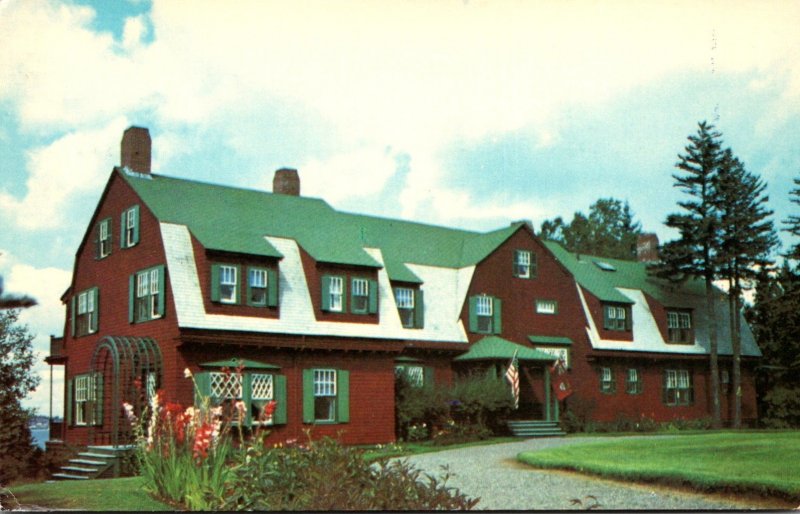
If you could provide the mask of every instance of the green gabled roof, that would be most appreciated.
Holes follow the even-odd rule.
[[[195,237],[208,249],[280,258],[282,254],[266,240],[265,236],[281,237],[294,240],[317,261],[378,268],[382,265],[367,252],[365,248],[377,248],[381,250],[390,280],[414,283],[423,282],[405,263],[452,268],[458,268],[477,264],[515,232],[522,224],[518,223],[497,231],[482,233],[393,219],[339,212],[321,199],[278,194],[206,183],[154,174],[148,175],[130,174],[120,170],[120,176],[131,186],[160,221],[186,225]]]
[[[680,307],[686,304],[686,295],[704,295],[703,284],[698,280],[688,280],[680,285],[650,276],[647,271],[647,263],[586,255],[577,255],[569,252],[556,242],[546,240],[545,244],[562,264],[572,273],[578,283],[602,301],[632,304],[632,300],[617,290],[617,288],[640,290],[651,296],[663,305],[669,307]],[[615,271],[606,271],[611,267]]]
[[[488,360],[497,360],[506,359],[510,360],[515,354],[519,360],[538,361],[543,361],[552,362],[557,358],[551,355],[507,340],[496,336],[487,336],[473,344],[466,353],[454,358],[457,361]]]

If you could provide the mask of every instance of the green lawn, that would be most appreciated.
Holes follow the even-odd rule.
[[[84,510],[91,511],[174,511],[175,509],[169,505],[155,500],[142,489],[142,480],[138,477],[80,481],[62,481],[51,483],[26,484],[8,487],[19,504],[31,504],[51,508]]]
[[[688,485],[700,490],[724,490],[759,493],[794,500],[800,499],[800,431],[748,432],[731,432],[679,435],[672,439],[656,438],[614,440],[576,445],[534,452],[524,452],[518,455],[519,460],[535,467],[565,469],[636,481],[655,482],[677,485]]]

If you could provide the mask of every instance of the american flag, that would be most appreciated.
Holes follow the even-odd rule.
[[[514,399],[514,408],[518,410],[519,402],[519,394],[520,390],[518,362],[517,357],[517,353],[516,349],[508,368],[505,374],[505,376],[511,385]]]

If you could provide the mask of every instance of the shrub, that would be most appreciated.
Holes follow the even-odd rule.
[[[587,426],[590,422],[590,418],[596,407],[596,403],[594,399],[586,398],[576,395],[572,395],[566,401],[566,408],[560,419],[560,425],[563,430],[568,433],[581,432],[590,432],[591,426]]]
[[[472,509],[479,500],[466,497],[457,490],[446,485],[450,475],[446,471],[441,479],[420,472],[404,460],[381,460],[370,465],[364,458],[362,450],[342,446],[330,437],[314,442],[310,440],[304,446],[293,442],[282,448],[268,448],[260,441],[255,441],[240,455],[240,459],[232,468],[233,477],[218,508],[224,510],[427,510],[437,509],[458,510]]]

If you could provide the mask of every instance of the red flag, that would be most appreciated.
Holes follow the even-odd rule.
[[[551,382],[554,393],[558,401],[562,401],[573,393],[570,383],[568,379],[566,366],[562,357],[553,364],[550,371],[553,376],[553,378]]]

